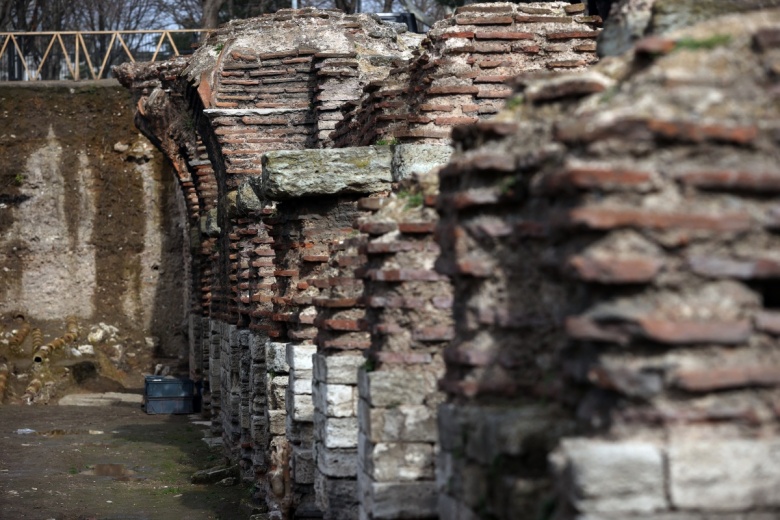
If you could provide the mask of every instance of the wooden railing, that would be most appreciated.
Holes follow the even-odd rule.
[[[126,61],[154,61],[180,55],[182,39],[190,39],[192,43],[206,31],[199,29],[175,29],[171,30],[96,31],[26,32],[0,32],[0,81],[54,79],[102,79],[110,75],[110,66]],[[185,51],[189,51],[191,46],[187,43]]]

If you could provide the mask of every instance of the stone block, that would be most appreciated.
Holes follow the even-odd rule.
[[[268,410],[269,432],[273,435],[284,435],[286,430],[285,422],[286,416],[286,412],[283,410]]]
[[[348,477],[355,477],[357,473],[357,449],[330,449],[318,443],[315,449],[317,466],[318,471],[327,476],[343,478]]]
[[[313,484],[314,482],[315,464],[312,449],[308,449],[298,446],[293,446],[292,460],[293,480],[299,484]]]
[[[693,509],[702,511],[723,512],[745,511],[753,509],[774,508],[780,507],[780,441],[776,439],[716,439],[689,438],[672,440],[668,453],[671,500],[677,509]]]
[[[269,399],[269,406],[273,409],[277,409],[284,410],[286,401],[286,390],[289,384],[289,377],[285,375],[286,376],[278,376],[271,378],[269,376],[267,392]]]
[[[266,365],[267,371],[277,374],[285,374],[289,372],[289,365],[287,364],[286,357],[287,343],[279,343],[267,341],[265,350],[266,356]]]
[[[432,394],[437,393],[437,375],[431,372],[421,371],[393,370],[370,372],[360,369],[358,379],[359,395],[373,407],[395,408],[401,405],[421,405]]]
[[[480,520],[480,517],[464,504],[457,499],[441,492],[438,496],[438,517],[442,519],[455,520]]]
[[[314,417],[314,406],[311,395],[296,395],[294,397],[292,415],[293,420],[300,422],[312,422]]]
[[[318,411],[324,415],[330,417],[353,417],[357,390],[355,386],[334,384],[328,384],[320,382],[313,387],[313,397],[315,406]]]
[[[567,498],[577,511],[585,513],[650,513],[668,508],[665,492],[664,462],[661,450],[653,444],[637,441],[610,442],[598,440],[578,439],[565,439],[552,458],[558,477],[562,481]]]
[[[402,482],[388,483],[374,482],[366,474],[358,473],[358,485],[361,505],[365,510],[370,511],[374,520],[437,517],[437,499],[436,486],[434,482]]]
[[[287,363],[291,369],[298,370],[305,370],[309,371],[313,370],[313,362],[312,357],[317,351],[316,345],[296,344],[291,343],[287,344],[286,357]]]
[[[312,395],[312,372],[307,370],[301,370],[293,369],[290,373],[290,380],[293,394],[300,395],[304,394],[308,395]]]
[[[291,416],[288,413],[286,420],[286,435],[291,443],[310,447],[313,446],[314,441],[313,434],[313,422],[297,421]]]
[[[265,364],[266,356],[266,343],[268,342],[267,338],[259,335],[253,334],[250,340],[249,346],[250,352],[250,357],[254,363],[260,363]]]
[[[283,200],[307,196],[330,195],[341,193],[370,193],[390,189],[390,185],[393,181],[391,171],[392,154],[389,147],[358,147],[345,149],[295,150],[273,151],[262,155],[262,191],[265,198],[272,200]]]
[[[433,169],[449,162],[453,149],[451,146],[443,145],[434,145],[405,144],[393,146],[392,173],[394,182],[398,182],[413,175],[420,175],[428,173]]]
[[[325,513],[325,519],[330,520],[357,520],[358,516],[357,481],[350,479],[334,479],[328,478],[320,473],[316,473],[314,486],[318,505]]]
[[[331,356],[327,356],[318,353],[313,357],[314,367],[314,380],[327,383],[357,385],[357,369],[365,364],[365,358],[360,354],[344,354]]]
[[[325,447],[330,448],[357,448],[358,426],[357,417],[341,418],[333,418],[327,417],[317,412],[314,417],[315,438],[321,440]]]
[[[435,411],[424,405],[402,405],[395,408],[371,408],[365,399],[360,399],[358,405],[358,413],[361,431],[365,433],[371,442],[437,442],[437,428]]]
[[[360,431],[358,453],[362,468],[371,479],[378,482],[396,482],[420,480],[427,479],[434,480],[434,453],[433,444],[421,443],[371,443]]]

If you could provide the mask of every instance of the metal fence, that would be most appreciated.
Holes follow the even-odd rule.
[[[111,66],[128,61],[160,61],[189,52],[206,33],[201,29],[176,29],[172,30],[24,32],[0,32],[0,81],[13,81],[102,79],[110,77]]]

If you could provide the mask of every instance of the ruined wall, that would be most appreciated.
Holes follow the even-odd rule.
[[[777,12],[730,18],[639,42],[635,51],[594,65],[599,20],[578,3],[468,5],[434,28],[416,52],[416,41],[369,17],[311,10],[289,11],[226,26],[214,33],[192,58],[161,66],[126,67],[118,76],[139,95],[139,123],[182,168],[178,172],[192,218],[195,265],[192,357],[202,370],[214,432],[222,435],[226,458],[239,463],[268,519],[321,514],[326,519],[435,518],[680,519],[772,518],[778,514],[775,301],[773,171],[776,154],[774,96]]]

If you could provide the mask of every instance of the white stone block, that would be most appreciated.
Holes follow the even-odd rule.
[[[434,479],[434,453],[433,444],[423,443],[371,443],[361,431],[359,437],[359,455],[362,468],[371,479],[377,482],[397,482]]]
[[[315,406],[319,412],[328,417],[354,417],[354,396],[356,387],[347,385],[332,384],[328,384],[320,382],[315,385],[313,394]]]
[[[314,407],[311,395],[294,395],[293,412],[292,416],[295,421],[302,422],[312,422],[314,417]]]
[[[365,358],[360,353],[345,353],[340,355],[327,356],[320,354],[316,354],[313,359],[314,363],[314,380],[329,383],[353,385],[357,385],[357,369],[365,364]]]
[[[656,446],[646,442],[635,441],[613,442],[583,439],[567,439],[562,442],[558,452],[553,455],[553,461],[558,467],[560,478],[566,479],[567,494],[570,502],[580,513],[649,513],[668,508],[665,492],[664,465],[662,451]]]
[[[292,390],[294,394],[299,395],[303,394],[312,395],[312,371],[293,369],[290,374],[290,378],[292,382]]]
[[[373,407],[395,408],[401,405],[421,405],[431,395],[437,393],[437,375],[431,372],[421,371],[393,370],[370,372],[359,370],[358,385],[360,397],[365,399]]]
[[[362,431],[367,435],[372,442],[426,442],[433,443],[438,441],[436,415],[435,411],[424,405],[402,405],[395,408],[371,408],[365,399],[360,399],[358,405],[358,414]]]
[[[287,343],[269,342],[266,345],[266,371],[276,374],[285,374],[289,372],[289,365],[287,364],[286,357]]]
[[[669,467],[671,499],[676,508],[724,512],[780,507],[780,439],[713,439],[691,438],[672,441],[669,451]]]
[[[316,413],[314,417],[315,426],[315,439],[319,439],[328,448],[357,448],[358,426],[357,417],[343,418],[332,418]]]
[[[327,476],[340,478],[351,477],[355,477],[357,473],[357,451],[354,449],[330,449],[318,443],[315,449],[316,453],[318,471]]]
[[[286,357],[287,363],[291,369],[298,370],[313,370],[313,362],[312,357],[317,351],[316,345],[294,344],[287,344]]]

